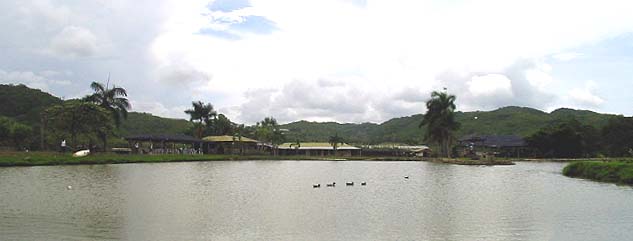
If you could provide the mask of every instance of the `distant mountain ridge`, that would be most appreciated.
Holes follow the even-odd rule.
[[[541,128],[570,118],[574,118],[582,123],[591,125],[598,128],[604,126],[609,118],[616,115],[596,113],[592,111],[563,108],[548,113],[533,108],[509,106],[490,111],[456,112],[456,119],[461,125],[457,135],[462,136],[470,134],[495,135],[517,135],[525,137],[537,132]],[[281,128],[290,130],[286,133],[287,141],[299,140],[305,142],[327,142],[330,136],[337,134],[349,143],[364,144],[394,143],[418,144],[423,143],[424,129],[417,127],[422,120],[422,114],[395,118],[379,124],[373,123],[349,123],[297,121],[281,125]],[[61,99],[42,91],[29,88],[23,85],[0,85],[0,116],[5,116],[27,124],[38,125],[40,120],[39,113],[49,106],[61,103]],[[191,125],[187,120],[165,118],[146,113],[130,112],[127,120],[123,122],[117,133],[121,136],[152,133],[159,134],[177,134],[184,133]]]
[[[555,124],[570,118],[574,118],[584,124],[588,124],[600,129],[606,124],[609,118],[616,115],[598,113],[586,110],[577,110],[566,108],[561,108],[549,113],[527,107],[509,106],[490,111],[456,112],[456,119],[462,125],[457,133],[457,137],[471,134],[494,135],[515,135],[526,137],[549,125]],[[323,123],[299,121],[282,125],[281,127],[289,130],[287,135],[289,140],[299,139],[306,141],[326,141],[329,136],[337,134],[343,137],[347,142],[372,144],[385,143],[396,143],[419,144],[423,143],[424,129],[418,127],[423,118],[422,114],[405,117],[394,118],[380,124],[367,123],[359,124],[340,124],[332,122]]]
[[[0,116],[8,117],[20,122],[34,126],[39,126],[40,122],[40,112],[44,110],[50,106],[62,103],[61,99],[50,94],[37,89],[32,89],[23,85],[4,85],[0,84],[0,112]],[[147,113],[129,112],[127,120],[123,121],[121,126],[118,130],[118,135],[123,136],[149,133],[172,134],[180,134],[184,132],[189,128],[190,124],[187,120],[166,118],[155,116]]]

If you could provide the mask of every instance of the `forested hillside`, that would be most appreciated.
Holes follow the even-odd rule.
[[[9,118],[9,120],[32,127],[25,145],[32,149],[37,149],[39,145],[41,115],[42,111],[51,106],[57,105],[63,102],[61,99],[50,94],[37,89],[32,89],[22,85],[0,85],[0,118]],[[175,134],[181,134],[191,127],[189,121],[182,119],[173,119],[160,117],[145,113],[130,112],[127,119],[122,124],[115,132],[117,135],[109,138],[113,144],[122,144],[120,137],[131,135],[146,133]],[[0,145],[9,145],[11,142],[4,140],[0,140]]]
[[[36,89],[32,89],[22,85],[0,85],[0,116],[4,116],[26,124],[40,124],[40,112],[46,108],[53,105],[59,104],[63,101],[61,99],[50,94]]]
[[[480,134],[517,135],[525,137],[532,135],[544,127],[556,124],[568,119],[575,119],[582,123],[601,129],[613,115],[596,113],[591,111],[562,108],[549,113],[526,107],[504,107],[493,111],[456,112],[456,120],[462,125],[456,135]],[[370,123],[355,124],[351,123],[342,124],[333,122],[320,122],[298,121],[279,126],[288,130],[284,135],[287,141],[316,141],[327,142],[329,137],[337,134],[349,143],[365,144],[394,143],[418,144],[423,143],[424,130],[417,127],[422,119],[422,114],[412,116],[395,118],[380,124]],[[23,85],[0,85],[0,115],[33,127],[33,137],[37,138],[39,129],[40,112],[48,107],[63,102],[59,98],[39,90],[29,88]],[[130,112],[127,118],[116,132],[118,137],[145,133],[170,134],[185,133],[192,125],[187,120],[164,118],[145,113]],[[38,142],[32,139],[33,144]]]
[[[182,119],[165,118],[156,116],[147,113],[129,112],[127,120],[123,121],[119,129],[118,134],[122,136],[153,133],[166,134],[181,134],[190,128],[191,123],[189,121]]]
[[[556,124],[568,119],[575,119],[582,123],[601,129],[613,115],[596,113],[591,111],[562,108],[549,113],[526,107],[516,107],[510,106],[491,111],[456,112],[456,120],[462,125],[457,133],[457,137],[472,134],[501,135],[518,135],[524,137],[530,136],[542,128],[547,126]],[[330,122],[326,123],[319,123],[302,121],[281,125],[290,131],[287,135],[292,138],[299,136],[308,141],[327,141],[327,137],[337,134],[344,138],[347,142],[372,144],[385,143],[399,143],[418,144],[423,143],[424,130],[418,127],[422,119],[422,114],[391,119],[381,124],[339,124]]]

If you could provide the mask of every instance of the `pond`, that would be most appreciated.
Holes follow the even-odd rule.
[[[519,163],[514,166],[463,166],[417,162],[253,161],[211,162],[25,167],[0,168],[0,239],[17,240],[308,240],[568,240],[633,240],[633,188],[564,177],[560,173],[564,163]],[[355,181],[355,186],[345,186],[346,181]],[[336,187],[325,187],[329,182],[337,182]],[[319,182],[322,188],[312,188]]]

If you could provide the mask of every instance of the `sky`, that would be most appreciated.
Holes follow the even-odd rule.
[[[632,116],[633,109],[633,2],[625,0],[573,1],[532,0],[528,1],[496,0],[461,1],[457,0],[424,1],[420,0],[203,0],[102,0],[82,1],[60,0],[0,0],[0,84],[23,84],[68,99],[90,94],[91,81],[107,82],[127,89],[133,110],[165,117],[187,118],[184,112],[195,101],[211,102],[218,111],[235,122],[252,124],[270,115],[283,123],[299,120],[378,123],[397,117],[423,113],[431,91],[445,89],[456,96],[459,111],[490,110],[511,105],[531,107],[546,111],[564,107]]]

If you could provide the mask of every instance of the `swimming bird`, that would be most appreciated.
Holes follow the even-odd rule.
[[[361,182],[361,185],[364,186],[366,185],[366,182]]]
[[[335,184],[337,183],[334,182],[330,184],[329,183],[325,185],[328,187],[335,187]]]
[[[405,179],[409,179],[409,176],[404,176]]]
[[[346,182],[346,185],[349,186],[353,186],[354,184],[354,182]]]
[[[320,188],[320,184],[313,184],[313,188]]]
[[[72,186],[70,185],[68,186],[67,187],[68,190],[72,190]]]

